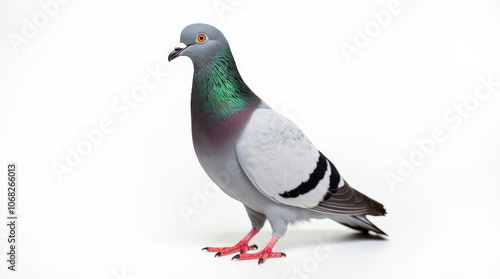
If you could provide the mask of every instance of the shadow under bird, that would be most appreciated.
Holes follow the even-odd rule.
[[[182,29],[180,42],[168,56],[169,61],[181,56],[187,56],[192,60],[194,67],[191,100],[192,139],[196,155],[201,165],[210,178],[229,196],[243,203],[253,228],[240,242],[231,247],[207,247],[203,249],[209,252],[216,252],[216,257],[237,253],[233,258],[239,260],[257,259],[259,264],[264,263],[268,258],[285,257],[284,253],[273,251],[273,247],[285,233],[289,224],[314,218],[318,219],[329,218],[355,230],[385,234],[367,219],[365,215],[382,216],[386,213],[383,205],[350,187],[327,157],[320,152],[294,123],[275,111],[255,94],[243,80],[238,71],[229,44],[220,30],[207,24],[192,24]],[[250,239],[260,231],[267,219],[272,227],[272,238],[266,247],[259,252],[250,253],[246,251],[258,249],[256,245],[249,245]]]

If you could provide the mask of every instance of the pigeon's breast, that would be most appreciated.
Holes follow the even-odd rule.
[[[217,148],[225,145],[231,142],[240,135],[242,131],[245,127],[254,111],[258,107],[259,103],[249,103],[244,109],[226,118],[215,119],[208,114],[203,112],[201,108],[192,107],[191,113],[192,127],[192,139],[196,149],[196,145],[210,146],[213,148]]]
[[[239,164],[236,156],[235,147],[238,139],[255,109],[253,106],[248,109],[243,110],[230,120],[219,124],[211,123],[207,118],[201,119],[197,116],[193,116],[192,121],[192,129],[193,143],[196,155],[201,165],[210,178],[229,196],[241,202],[257,211],[261,211],[261,205],[257,202],[261,200],[262,195],[252,184],[244,172]]]

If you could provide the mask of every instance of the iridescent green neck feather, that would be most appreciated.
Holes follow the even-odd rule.
[[[227,48],[222,48],[214,58],[204,61],[203,65],[195,65],[195,73],[193,78],[192,97],[192,107],[193,113],[200,113],[202,117],[207,117],[211,120],[217,122],[226,119],[230,119],[236,115],[241,111],[249,104],[256,102],[258,98],[243,81],[238,71],[233,57],[231,51]]]

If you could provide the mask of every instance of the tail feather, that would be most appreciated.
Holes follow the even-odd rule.
[[[382,234],[387,236],[387,234],[377,227],[366,218],[366,215],[355,215],[351,216],[345,215],[332,215],[334,216],[329,216],[331,219],[341,224],[353,229],[361,231],[366,233],[371,230],[372,231],[379,234]]]

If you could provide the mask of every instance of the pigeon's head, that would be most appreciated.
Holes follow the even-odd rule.
[[[229,48],[229,46],[222,32],[210,25],[206,24],[197,23],[189,25],[182,30],[180,38],[180,42],[168,56],[168,62],[180,56],[188,56],[196,65],[199,62],[206,61],[216,56],[219,51],[224,47]]]

